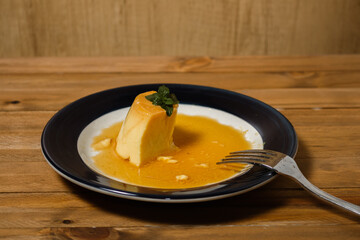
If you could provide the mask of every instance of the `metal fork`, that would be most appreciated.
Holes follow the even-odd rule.
[[[297,182],[305,189],[320,199],[325,200],[328,202],[360,216],[360,206],[350,203],[338,198],[331,195],[323,191],[315,186],[306,179],[298,167],[294,159],[287,155],[282,153],[271,150],[246,150],[244,151],[232,152],[221,161],[216,164],[239,163],[244,163],[255,164],[260,165],[269,169],[273,170],[277,173],[287,176],[291,178]]]

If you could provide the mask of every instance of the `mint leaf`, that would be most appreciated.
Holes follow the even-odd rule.
[[[173,105],[174,103],[173,99],[169,98],[165,98],[164,103],[167,105]]]
[[[159,87],[158,90],[158,94],[159,94],[164,97],[167,97],[170,93],[169,87],[168,89],[165,85],[163,85]]]
[[[171,93],[170,95],[170,90],[164,85],[163,85],[159,87],[157,93],[152,94],[147,96],[145,96],[145,98],[153,103],[153,105],[157,105],[164,109],[166,112],[167,116],[171,116],[173,112],[173,106],[174,104],[178,104],[179,102],[175,95],[176,94]]]
[[[173,112],[173,106],[170,106],[166,105],[164,109],[165,109],[167,116],[171,116]]]
[[[158,97],[158,93],[156,93],[146,96],[145,97],[146,99],[152,102]]]

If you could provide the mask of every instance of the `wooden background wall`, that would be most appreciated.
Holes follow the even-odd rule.
[[[0,0],[0,57],[66,56],[135,56],[158,55],[209,55],[213,56],[226,55],[307,55],[360,53],[360,0],[354,0]]]

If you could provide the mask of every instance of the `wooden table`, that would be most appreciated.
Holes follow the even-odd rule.
[[[360,239],[360,218],[326,204],[314,198],[296,184],[284,177],[279,177],[263,187],[239,196],[216,201],[193,204],[156,204],[120,199],[96,193],[74,185],[56,174],[43,158],[40,148],[40,138],[44,125],[59,109],[79,98],[104,89],[136,84],[165,82],[205,85],[228,89],[254,97],[275,107],[293,123],[299,138],[299,149],[296,159],[305,176],[316,185],[329,193],[355,204],[360,205],[360,55],[344,55],[338,56],[290,57],[222,57],[216,58],[202,57],[192,58],[168,57],[78,58],[0,59],[0,238],[11,239],[252,239]]]

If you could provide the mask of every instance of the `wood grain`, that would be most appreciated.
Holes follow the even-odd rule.
[[[350,105],[355,108],[360,106],[360,88],[332,89],[327,89],[323,90],[314,88],[308,89],[300,89],[292,89],[284,90],[274,89],[270,91],[266,89],[241,90],[233,89],[235,91],[266,102],[274,107],[279,109],[302,108],[334,108],[347,107]],[[35,89],[28,91],[4,91],[0,96],[0,111],[52,111],[57,110],[84,96],[97,92],[95,89],[88,88],[80,89],[77,91],[72,88],[70,89],[54,89],[46,91]],[[97,90],[106,90],[102,87],[96,87]]]
[[[147,239],[151,236],[156,239],[220,239],[229,240],[238,238],[247,239],[256,239],[261,231],[261,236],[266,237],[266,239],[275,240],[283,238],[286,239],[317,239],[321,240],[334,239],[341,239],[358,240],[358,234],[357,227],[353,225],[347,226],[340,227],[322,226],[288,226],[285,228],[282,226],[273,227],[263,226],[231,226],[224,228],[224,231],[213,232],[213,227],[206,226],[190,227],[178,227],[156,228],[150,229],[146,227],[136,227],[132,228],[116,227],[79,228],[64,227],[58,228],[47,228],[43,229],[39,228],[7,229],[0,229],[0,235],[16,240],[18,239],[39,240],[52,238],[59,239],[95,239],[104,239],[108,240],[127,239],[132,240]]]
[[[137,202],[111,197],[88,191],[83,190],[67,193],[19,193],[1,194],[0,199],[3,203],[2,212],[3,217],[0,221],[0,228],[15,228],[19,225],[23,228],[54,227],[84,227],[99,226],[106,227],[119,226],[129,228],[142,226],[165,228],[171,226],[212,226],[216,228],[216,226],[269,226],[300,225],[305,221],[309,221],[309,216],[314,216],[310,223],[315,226],[348,225],[356,225],[356,220],[349,215],[343,214],[337,209],[329,205],[320,202],[303,190],[286,190],[266,189],[261,191],[259,190],[229,199],[225,199],[214,202],[208,202],[200,204],[175,204],[167,205]],[[355,200],[356,191],[345,188],[336,192],[339,197],[358,204]],[[69,186],[77,190],[76,186]],[[336,191],[329,190],[332,194]],[[44,218],[48,221],[43,222]]]
[[[108,57],[84,58],[48,58],[44,57],[40,58],[8,58],[0,59],[0,73],[93,73],[116,72],[125,73],[132,72],[139,73],[143,72],[147,73],[180,72],[206,72],[219,73],[256,72],[290,72],[313,71],[359,71],[360,67],[360,55],[343,55],[339,56],[295,56],[291,57],[269,56],[257,56],[211,57]]]
[[[253,0],[228,0],[224,1],[208,0],[185,0],[181,1],[153,0],[146,1],[136,0],[131,1],[121,0],[96,1],[84,0],[79,1],[63,0],[56,1],[36,0],[1,0],[0,5],[0,57],[67,56],[161,56],[248,55],[315,55],[360,53],[360,6],[358,0],[279,0],[275,1]]]
[[[3,84],[3,91],[7,91],[30,90],[35,89],[47,91],[57,89],[67,89],[70,91],[75,88],[79,90],[86,89],[89,91],[97,91],[124,86],[151,83],[184,83],[208,86],[213,87],[219,87],[220,82],[223,89],[277,89],[292,88],[356,88],[360,86],[360,71],[330,71],[326,72],[318,71],[303,71],[299,72],[272,72],[230,73],[153,73],[150,75],[147,73],[53,73],[11,74],[0,74],[0,80]]]

